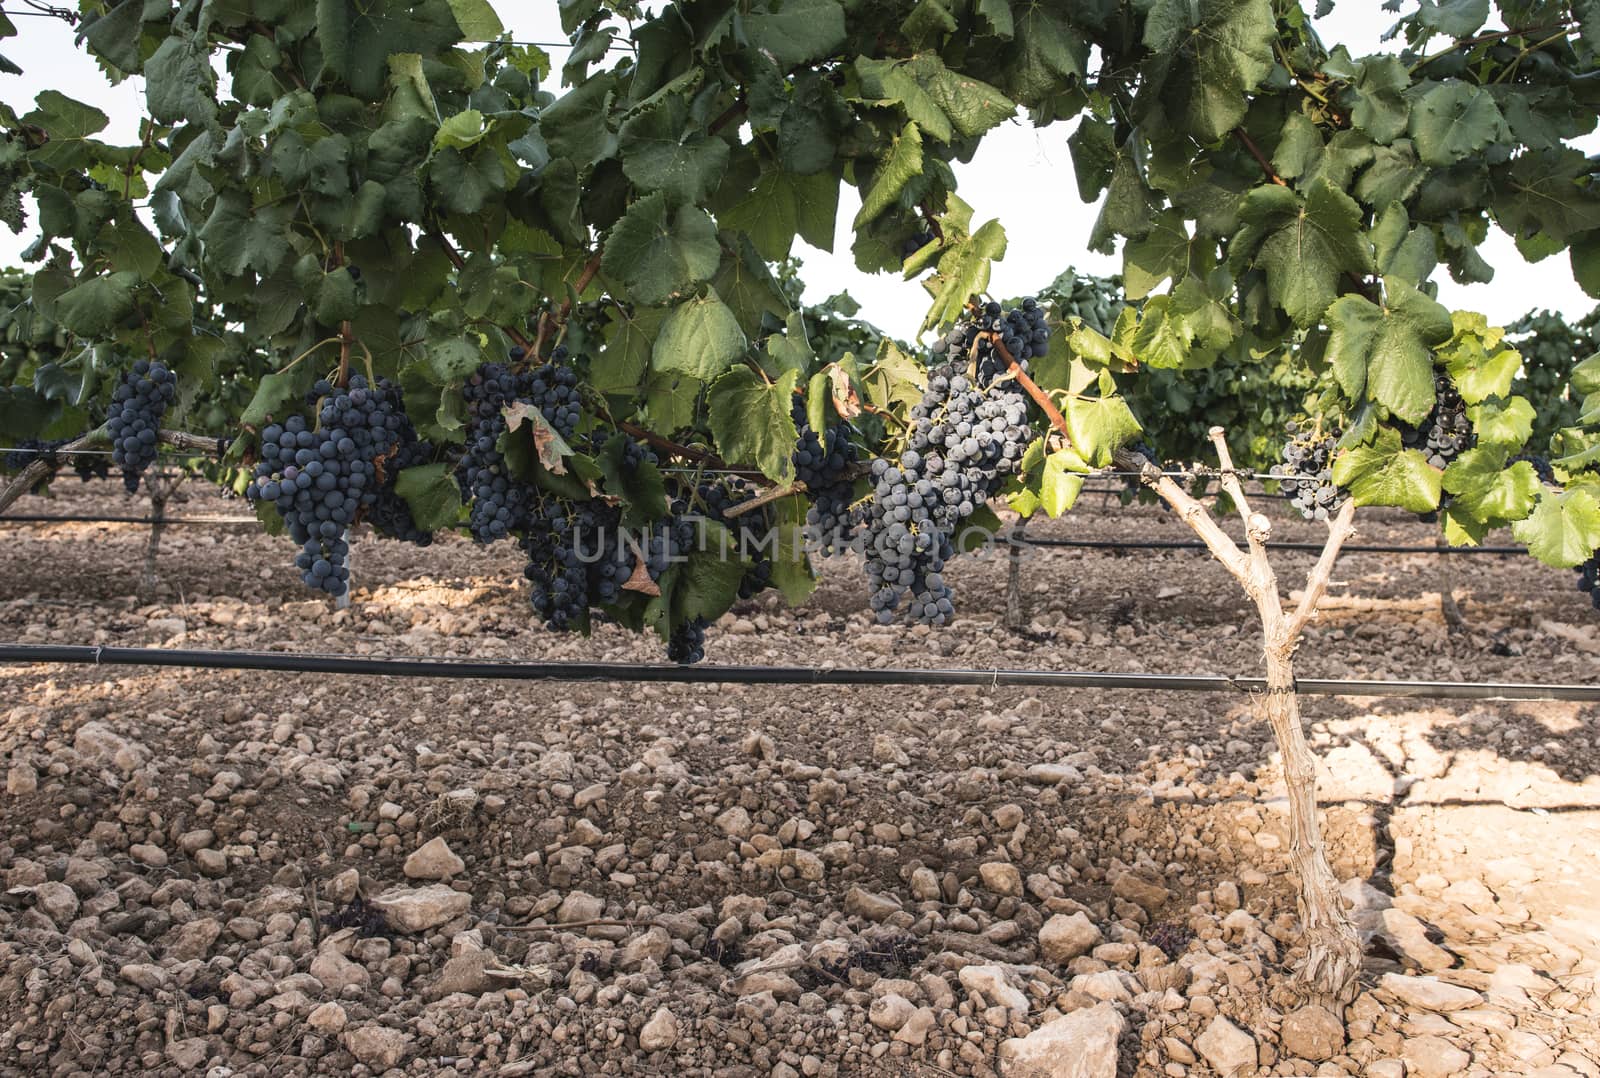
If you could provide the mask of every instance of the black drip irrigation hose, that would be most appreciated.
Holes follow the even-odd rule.
[[[1027,687],[1257,693],[1267,691],[1264,678],[1217,675],[1176,675],[997,669],[889,669],[724,665],[691,666],[615,663],[557,663],[511,660],[489,661],[428,657],[381,657],[303,653],[11,644],[0,646],[0,662],[273,671],[294,673],[530,681],[785,685],[954,685],[994,688]],[[1297,679],[1296,692],[1309,695],[1480,700],[1526,700],[1600,703],[1600,686],[1560,684]]]
[[[182,525],[228,526],[261,525],[256,517],[194,517],[158,518],[146,516],[48,515],[2,515],[0,523],[30,523],[59,524],[63,523],[153,525],[158,523],[166,527]]]

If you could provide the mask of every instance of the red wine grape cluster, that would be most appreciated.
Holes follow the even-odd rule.
[[[766,505],[730,518],[726,515],[728,510],[756,496],[756,492],[744,481],[736,478],[729,478],[718,481],[703,481],[697,487],[697,494],[704,505],[706,518],[723,525],[729,530],[736,551],[750,561],[750,566],[740,583],[738,595],[742,599],[749,599],[771,585],[773,571],[772,520]]]
[[[564,439],[571,439],[579,418],[576,375],[568,368],[552,363],[520,372],[504,364],[483,364],[468,380],[462,391],[468,413],[466,452],[458,464],[456,475],[464,500],[470,501],[469,528],[475,541],[487,545],[525,527],[537,496],[533,488],[513,475],[498,444],[508,427],[502,410],[516,400],[536,405],[550,427]],[[512,360],[519,360],[523,354],[520,348],[511,352]]]
[[[435,448],[431,443],[418,439],[410,424],[406,422],[401,429],[401,444],[393,456],[381,462],[382,476],[377,494],[366,514],[366,519],[376,534],[423,547],[431,545],[433,534],[418,527],[407,502],[395,490],[399,473],[405,469],[429,463],[435,454]]]
[[[869,602],[881,625],[894,622],[903,601],[910,596],[907,612],[913,621],[941,625],[953,615],[953,591],[943,577],[945,562],[954,555],[960,525],[989,500],[1019,463],[1033,436],[1028,423],[1028,399],[1013,381],[999,379],[1009,368],[988,333],[1000,333],[1006,349],[1020,365],[1049,345],[1043,315],[1031,299],[1019,309],[1004,313],[994,302],[962,321],[932,349],[950,360],[932,371],[922,400],[910,412],[911,427],[906,445],[897,461],[875,460],[872,466],[873,493],[866,514],[866,571],[873,590]]]
[[[622,541],[619,510],[596,501],[573,502],[546,494],[535,501],[520,542],[528,561],[524,572],[532,587],[532,607],[548,629],[566,631],[584,628],[590,606],[615,601],[634,569],[635,557]]]
[[[157,452],[161,418],[176,395],[176,378],[162,363],[140,360],[135,363],[131,372],[125,373],[115,391],[107,413],[107,424],[111,439],[114,463],[123,469],[124,484],[129,494],[137,491],[143,471],[154,461]]]
[[[1596,610],[1600,610],[1600,551],[1598,551],[1577,568],[1578,580],[1577,585],[1579,591],[1589,594]]]
[[[1471,423],[1466,414],[1467,406],[1445,372],[1435,372],[1435,406],[1421,425],[1417,427],[1401,424],[1402,443],[1408,448],[1418,449],[1424,453],[1433,467],[1443,470],[1463,452],[1472,447],[1475,439]]]
[[[1273,466],[1271,475],[1279,481],[1281,492],[1289,497],[1292,505],[1308,520],[1326,521],[1340,509],[1347,495],[1333,482],[1333,462],[1338,439],[1334,434],[1322,434],[1316,426],[1290,421],[1284,425],[1289,438],[1282,450],[1283,464]]]
[[[668,642],[667,653],[669,661],[680,664],[692,664],[702,661],[705,656],[706,618],[696,617],[684,623],[673,631]]]
[[[830,427],[821,435],[809,426],[805,410],[797,400],[793,408],[793,417],[799,436],[793,459],[797,480],[805,485],[810,505],[806,514],[805,537],[808,544],[823,554],[836,553],[848,549],[856,524],[852,510],[854,485],[853,468],[858,458],[856,447],[847,439],[847,428],[841,425]]]
[[[271,502],[282,517],[292,538],[303,547],[295,562],[308,586],[338,597],[349,589],[347,529],[378,496],[378,462],[389,455],[409,428],[397,390],[384,381],[372,389],[361,375],[354,375],[348,387],[335,387],[323,380],[313,388],[312,399],[321,401],[315,428],[302,415],[291,415],[281,424],[275,423],[262,430],[259,462],[245,495],[253,502]]]

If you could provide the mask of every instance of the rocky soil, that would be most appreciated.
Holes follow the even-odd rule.
[[[1304,1005],[1288,988],[1298,944],[1280,782],[1269,735],[1243,695],[962,689],[595,685],[393,680],[185,670],[0,667],[0,1074],[951,1075],[1526,1075],[1600,1078],[1600,708],[1575,705],[1333,698],[1306,701],[1332,854],[1368,947],[1358,997],[1340,1010]],[[515,550],[446,540],[427,550],[358,541],[356,603],[342,612],[302,595],[286,541],[232,528],[173,528],[162,542],[160,590],[136,596],[147,530],[125,525],[0,525],[0,636],[15,641],[655,662],[660,644],[605,627],[585,642],[532,627]],[[709,661],[1256,673],[1259,645],[1245,601],[1224,573],[1199,554],[1042,551],[1024,563],[1029,628],[1004,629],[1005,559],[991,554],[955,567],[959,620],[941,631],[870,626],[857,566],[830,565],[818,595],[796,612],[763,597],[712,628]],[[1569,577],[1527,560],[1350,555],[1302,651],[1302,675],[1594,682],[1600,629]],[[1184,528],[1156,508],[1101,511],[1029,534],[1187,538]],[[20,502],[16,512],[143,511],[98,483]],[[1425,526],[1377,513],[1363,540],[1432,541]],[[240,513],[240,505],[198,495],[174,513]],[[1440,588],[1453,590],[1466,627],[1449,630]],[[1309,567],[1311,555],[1282,554],[1285,581]],[[1282,536],[1313,538],[1312,527],[1283,520]]]

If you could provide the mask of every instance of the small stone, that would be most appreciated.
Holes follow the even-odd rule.
[[[128,852],[133,859],[143,864],[153,867],[166,867],[169,861],[167,853],[160,847],[150,844],[134,844],[129,847]]]
[[[446,962],[432,990],[441,997],[456,993],[479,995],[491,989],[495,984],[486,971],[495,961],[492,953],[484,950],[472,950],[452,957]]]
[[[912,874],[909,885],[912,896],[919,901],[938,901],[943,897],[937,873],[926,867],[919,867]]]
[[[596,920],[601,918],[604,912],[604,900],[581,891],[574,891],[567,894],[557,909],[556,916],[558,923],[572,924]]]
[[[893,993],[889,993],[871,1001],[868,1016],[873,1026],[891,1033],[895,1032],[903,1027],[915,1011],[915,1007],[903,996]]]
[[[873,893],[859,887],[852,887],[847,893],[844,900],[844,912],[850,916],[856,916],[873,921],[882,921],[901,910],[900,902],[892,897]]]
[[[916,1008],[894,1035],[893,1040],[915,1047],[925,1044],[928,1034],[937,1026],[937,1015],[933,1008],[925,1006]]]
[[[11,765],[7,772],[6,787],[7,793],[13,796],[26,796],[37,791],[37,772],[31,765],[25,762],[18,762]]]
[[[979,866],[979,876],[986,889],[995,894],[1003,896],[1021,896],[1023,892],[1023,883],[1021,875],[1016,866],[1007,862],[988,862]]]
[[[988,1003],[1026,1012],[1029,1006],[1027,996],[1009,982],[1008,970],[998,965],[970,965],[962,968],[958,975],[961,984],[969,992],[979,992]]]
[[[1009,1078],[1115,1078],[1117,1071],[1118,1043],[1126,1022],[1113,1005],[1102,1003],[1090,1008],[1082,1009],[1048,1023],[1024,1037],[1006,1040],[1000,1045],[1001,1072]]]
[[[55,922],[58,927],[65,928],[78,914],[80,903],[72,888],[61,882],[48,881],[37,884],[33,889],[35,907]]]
[[[443,837],[435,837],[411,853],[406,859],[403,866],[403,873],[410,879],[442,880],[461,874],[465,869],[464,861],[451,850]]]
[[[167,978],[166,972],[159,966],[152,963],[131,963],[122,966],[119,971],[120,977],[144,990],[152,992],[158,991],[165,985]]]
[[[1257,1064],[1257,1047],[1253,1038],[1222,1015],[1217,1015],[1195,1041],[1195,1049],[1223,1078],[1240,1073]]]
[[[1138,905],[1148,913],[1154,913],[1170,899],[1170,892],[1164,887],[1133,872],[1125,872],[1112,883],[1112,891],[1115,896]]]
[[[640,1048],[648,1053],[669,1049],[677,1040],[679,1035],[678,1022],[672,1011],[665,1007],[660,1007],[641,1030],[639,1036]]]
[[[1428,939],[1425,926],[1414,916],[1400,909],[1390,908],[1381,911],[1381,932],[1386,942],[1401,956],[1422,969],[1433,971],[1448,969],[1454,965],[1455,959],[1451,953]]]
[[[1009,831],[1015,828],[1024,818],[1024,812],[1021,807],[1013,803],[1008,803],[1000,806],[993,811],[992,816],[997,827],[1003,830]]]
[[[1039,763],[1030,766],[1026,773],[1027,779],[1034,783],[1053,786],[1065,783],[1070,784],[1081,781],[1083,775],[1075,767],[1062,763]]]
[[[170,934],[165,954],[167,958],[181,961],[205,959],[222,932],[222,926],[216,918],[200,918],[179,927]]]
[[[1483,1001],[1479,993],[1463,987],[1446,983],[1430,977],[1416,977],[1393,973],[1387,973],[1381,978],[1379,987],[1407,1004],[1429,1010],[1448,1012],[1479,1006]]]
[[[101,722],[89,722],[79,728],[74,737],[74,749],[89,762],[113,765],[125,772],[132,772],[142,765],[149,756],[149,751],[141,744],[123,737]]]
[[[662,963],[671,952],[671,940],[666,930],[658,926],[654,926],[645,933],[632,939],[623,947],[618,964],[624,970],[637,970],[647,962]]]
[[[1283,1019],[1279,1035],[1282,1046],[1289,1055],[1312,1061],[1330,1060],[1342,1050],[1344,1042],[1344,1027],[1339,1018],[1325,1008],[1309,1004],[1288,1014]]]
[[[215,878],[224,875],[228,869],[228,860],[226,854],[218,850],[212,849],[202,849],[195,852],[193,856],[197,866],[204,875]]]
[[[1471,1062],[1471,1055],[1440,1036],[1424,1035],[1406,1039],[1401,1052],[1408,1074],[1414,1078],[1454,1078],[1465,1073]]]
[[[1102,933],[1082,911],[1068,915],[1055,913],[1039,931],[1039,942],[1042,955],[1048,961],[1060,964],[1065,964],[1088,952],[1102,941]]]
[[[402,1031],[379,1025],[367,1025],[344,1033],[344,1045],[358,1061],[381,1071],[397,1066],[405,1056],[411,1041],[410,1035]]]
[[[582,811],[606,797],[608,790],[605,784],[596,783],[578,791],[574,796],[574,807]]]
[[[320,1033],[332,1035],[341,1032],[347,1023],[347,1015],[342,1005],[337,1002],[330,1001],[322,1004],[312,1010],[306,1020],[308,1025]]]
[[[738,839],[745,839],[750,836],[752,828],[752,822],[749,812],[741,806],[733,806],[720,813],[715,820],[716,826],[727,836]]]
[[[210,1055],[210,1043],[205,1037],[190,1037],[169,1042],[166,1046],[165,1053],[167,1059],[182,1072],[193,1073],[200,1071]]]
[[[417,889],[393,888],[374,898],[370,904],[385,916],[393,927],[405,933],[421,933],[440,926],[468,912],[471,906],[471,895],[455,891],[444,885],[437,884]]]
[[[353,986],[367,987],[370,983],[371,975],[365,967],[354,962],[331,947],[325,947],[310,964],[309,972],[330,994],[340,995],[346,987]]]

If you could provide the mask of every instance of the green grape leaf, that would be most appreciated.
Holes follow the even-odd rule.
[[[1399,433],[1391,429],[1381,429],[1373,444],[1357,446],[1337,457],[1333,470],[1333,480],[1337,485],[1347,488],[1358,506],[1378,505],[1399,507],[1417,513],[1427,513],[1437,509],[1441,498],[1442,473],[1429,464],[1425,455],[1415,449],[1403,449]]]
[[[1082,470],[1083,461],[1069,448],[1049,454],[1045,459],[1038,496],[1039,504],[1051,518],[1057,518],[1071,509],[1083,487],[1083,476],[1077,473]]]
[[[1145,20],[1144,44],[1157,54],[1164,54],[1171,65],[1161,89],[1161,99],[1173,124],[1205,143],[1216,141],[1243,119],[1248,95],[1268,77],[1274,67],[1273,44],[1276,39],[1276,22],[1270,0],[1155,0]]]
[[[430,58],[459,42],[461,30],[446,0],[316,0],[316,36],[327,71],[344,81],[353,93],[369,101],[382,99],[391,54],[417,53]]]
[[[402,469],[395,480],[395,493],[405,501],[418,528],[427,533],[452,527],[458,522],[462,505],[459,486],[448,463],[441,462]]]
[[[296,371],[284,371],[262,375],[251,400],[240,416],[239,422],[242,427],[258,431],[276,417],[282,418],[294,409],[290,407],[300,393]]]
[[[88,280],[65,291],[55,301],[55,318],[63,328],[83,338],[90,339],[100,336],[115,328],[119,322],[133,312],[135,307],[135,290],[142,279],[135,271],[121,271]]]
[[[873,364],[863,374],[860,380],[873,407],[882,411],[898,412],[921,401],[927,384],[927,369],[904,352],[895,341],[886,337],[881,343]]]
[[[1182,278],[1189,263],[1190,237],[1182,214],[1175,210],[1167,210],[1156,216],[1153,225],[1145,236],[1124,245],[1123,280],[1126,298],[1133,301],[1145,298],[1166,278]]]
[[[165,123],[190,122],[206,126],[214,122],[217,113],[216,92],[216,74],[210,62],[210,47],[202,34],[184,34],[167,37],[143,65],[142,72],[146,80],[147,107],[151,118]]]
[[[1015,114],[1016,105],[996,88],[970,76],[952,72],[936,52],[922,52],[907,60],[858,58],[854,67],[860,77],[863,99],[873,102],[899,105],[922,132],[943,143],[958,135],[966,139],[976,137]]]
[[[1480,444],[1499,445],[1515,448],[1525,444],[1531,436],[1535,412],[1533,406],[1523,397],[1515,396],[1507,400],[1489,400],[1468,407],[1467,415],[1472,424]]]
[[[667,515],[668,508],[665,483],[657,465],[646,459],[632,465],[626,463],[626,447],[631,439],[625,434],[619,433],[609,438],[595,458],[606,492],[621,499],[622,523],[625,528],[642,527]]]
[[[1140,313],[1139,325],[1132,342],[1134,354],[1140,362],[1153,369],[1176,369],[1185,366],[1189,360],[1192,337],[1182,318],[1172,310],[1172,297],[1163,295],[1149,299]]]
[[[748,561],[740,553],[740,545],[722,525],[707,520],[701,523],[702,542],[676,569],[670,592],[674,620],[679,623],[698,618],[714,620],[727,611],[738,598],[739,587],[748,568]]]
[[[1464,511],[1480,522],[1520,520],[1528,515],[1543,489],[1533,465],[1525,460],[1506,467],[1508,448],[1495,446],[1479,446],[1465,452],[1449,464],[1444,473],[1442,483],[1443,489],[1455,497],[1454,508]]]
[[[775,5],[772,0],[759,0],[753,7],[767,10],[753,10],[739,17],[744,36],[755,47],[768,53],[780,66],[788,68],[816,61],[828,56],[844,43],[846,36],[845,11],[839,0],[785,0]]]
[[[1371,235],[1377,271],[1385,277],[1391,277],[1418,285],[1427,280],[1438,262],[1435,235],[1429,227],[1411,228],[1408,214],[1401,203],[1393,202],[1381,214],[1373,227]]]
[[[465,39],[472,42],[483,42],[492,41],[504,31],[504,26],[488,0],[447,0],[452,14]]]
[[[1420,0],[1420,5],[1415,17],[1420,25],[1437,33],[1453,39],[1467,38],[1480,29],[1489,17],[1490,0]]]
[[[806,555],[803,534],[808,503],[804,497],[799,495],[780,499],[772,506],[774,529],[771,538],[773,546],[770,554],[772,567],[771,582],[780,592],[785,602],[792,607],[802,605],[816,590],[818,582]]]
[[[961,316],[970,297],[988,290],[992,262],[1003,257],[1007,244],[1006,232],[996,219],[987,222],[972,235],[950,245],[940,260],[937,274],[930,284],[934,298],[922,327],[924,331],[935,326],[950,324]]]
[[[799,375],[793,370],[784,372],[776,381],[767,382],[749,368],[740,366],[728,371],[710,385],[707,395],[707,408],[711,429],[721,456],[726,460],[756,465],[768,479],[781,486],[794,482],[795,473],[793,457],[798,438],[791,407]]]
[[[657,191],[634,202],[613,229],[604,246],[602,267],[607,276],[623,283],[635,301],[656,307],[712,277],[722,257],[714,224],[702,209],[687,205],[670,212],[665,195]]]
[[[448,118],[440,126],[434,137],[434,145],[438,147],[452,147],[458,149],[465,149],[478,143],[487,135],[489,128],[485,126],[485,119],[482,113],[475,109],[467,109]]]
[[[591,360],[590,382],[600,393],[630,393],[637,389],[641,380],[650,366],[654,342],[667,313],[661,309],[637,308],[619,309],[607,333],[604,348]]]
[[[1513,535],[1529,549],[1530,554],[1545,564],[1562,568],[1579,566],[1600,548],[1600,502],[1586,489],[1575,489],[1561,493],[1543,491],[1531,515],[1512,524]]]
[[[579,170],[614,154],[616,147],[616,136],[609,131],[606,121],[613,89],[613,81],[609,74],[597,75],[573,89],[539,113],[539,132],[547,146],[552,158],[569,158]]]
[[[623,124],[618,136],[623,172],[641,191],[661,191],[673,204],[702,202],[717,186],[727,169],[730,153],[729,144],[722,138],[697,132],[684,134],[690,105],[684,95],[672,94],[660,102],[641,109]]]
[[[668,314],[655,340],[652,352],[652,368],[658,372],[682,372],[701,382],[708,382],[737,362],[747,347],[747,340],[734,314],[712,289],[706,295],[685,300]]]
[[[145,0],[124,0],[112,10],[100,18],[82,27],[80,31],[82,38],[94,55],[125,73],[132,74],[139,72],[143,63],[140,47]]]
[[[1138,436],[1142,429],[1125,402],[1119,397],[1103,397],[1097,398],[1075,397],[1068,400],[1064,415],[1071,437],[1073,448],[1094,467],[1110,466],[1118,449]]]
[[[1119,154],[1112,168],[1105,198],[1090,234],[1088,245],[1091,250],[1108,254],[1113,251],[1113,237],[1119,235],[1135,238],[1143,236],[1153,227],[1159,208],[1143,178],[1136,162],[1130,154]]]
[[[1575,280],[1590,298],[1600,299],[1600,229],[1574,239],[1569,252],[1572,271]],[[1600,8],[1600,0],[1597,0],[1597,8]]]
[[[1269,295],[1301,327],[1314,325],[1337,297],[1344,274],[1362,275],[1372,270],[1370,254],[1361,230],[1362,212],[1353,199],[1324,180],[1317,180],[1304,200],[1287,188],[1269,184],[1254,188],[1245,198],[1240,213],[1242,224],[1229,251],[1229,266],[1237,276],[1253,265],[1265,272]]]
[[[1509,140],[1510,133],[1490,91],[1459,80],[1441,83],[1423,84],[1412,95],[1412,108],[1408,129],[1422,164],[1443,169],[1480,152],[1493,143]]]
[[[719,222],[724,228],[744,231],[764,258],[770,261],[780,261],[788,257],[796,236],[823,250],[832,251],[840,188],[840,178],[829,169],[803,177],[775,167],[764,172],[749,196],[738,204],[719,214]]]
[[[861,207],[852,226],[859,232],[864,226],[877,218],[898,200],[900,193],[912,179],[921,176],[923,169],[923,160],[921,136],[917,125],[912,121],[893,139],[887,153],[874,171],[870,186],[863,194]]]
[[[1349,103],[1351,125],[1382,145],[1387,145],[1405,133],[1411,109],[1404,92],[1411,86],[1411,76],[1405,64],[1393,56],[1372,56],[1362,61],[1359,73],[1344,96]]]
[[[1477,404],[1490,398],[1509,396],[1514,379],[1522,365],[1522,358],[1514,348],[1499,346],[1502,339],[1498,332],[1485,334],[1486,322],[1480,329],[1475,326],[1481,316],[1470,321],[1459,312],[1455,317],[1456,333],[1450,344],[1439,352],[1453,383],[1466,404]]]
[[[1032,3],[1016,6],[1015,12],[1009,12],[1011,44],[999,69],[1001,88],[1013,98],[1032,105],[1059,91],[1065,80],[1085,78],[1090,47],[1088,38],[1072,26],[1068,19],[1069,10],[1049,4]],[[999,0],[980,0],[982,7],[999,8],[1004,6]]]
[[[1433,408],[1435,398],[1432,348],[1450,339],[1452,328],[1450,313],[1437,302],[1404,282],[1386,281],[1386,304],[1381,308],[1359,295],[1343,295],[1326,312],[1330,333],[1325,355],[1344,394],[1354,403],[1366,397],[1386,406],[1397,417],[1414,424],[1420,423]]]

